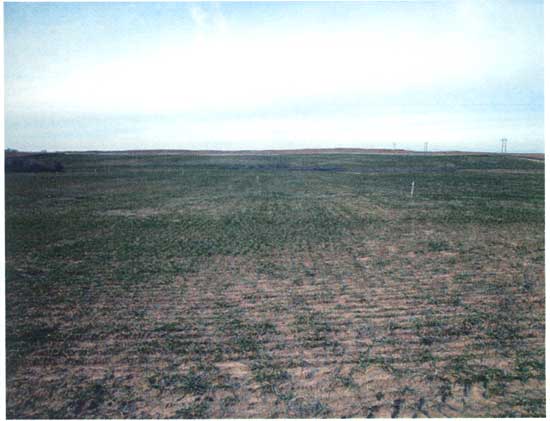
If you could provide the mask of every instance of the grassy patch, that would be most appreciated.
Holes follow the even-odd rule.
[[[544,412],[544,164],[502,155],[450,156],[415,156],[346,154],[314,155],[247,156],[57,154],[47,158],[63,162],[64,173],[6,174],[6,331],[8,414],[14,418],[101,417],[105,418],[222,417],[239,418],[357,416],[501,416],[537,416]],[[415,180],[415,198],[409,196],[411,181]]]

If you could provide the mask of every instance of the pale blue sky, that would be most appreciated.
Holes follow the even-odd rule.
[[[432,150],[499,150],[501,137],[509,138],[509,152],[540,152],[544,151],[543,82],[543,1],[463,1],[279,3],[5,3],[5,80],[6,146],[23,150],[77,150],[170,148],[193,149],[251,149],[321,147],[393,147],[421,150],[426,140]]]

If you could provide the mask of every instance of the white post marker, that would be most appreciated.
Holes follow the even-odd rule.
[[[411,188],[411,194],[410,192],[411,198],[413,198],[414,192],[415,183],[416,182],[412,181]]]

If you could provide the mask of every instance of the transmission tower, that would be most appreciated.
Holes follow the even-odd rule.
[[[428,151],[428,142],[425,142],[424,145],[424,152],[427,153]]]
[[[501,153],[506,153],[507,151],[507,140],[506,138],[502,138],[501,141]]]

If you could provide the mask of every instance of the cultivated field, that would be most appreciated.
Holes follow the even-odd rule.
[[[349,154],[236,156],[146,155],[51,155],[66,167],[64,173],[6,174],[6,268],[7,416],[18,418],[310,417],[545,416],[544,313],[544,163],[516,157],[494,156],[418,156]],[[411,181],[415,180],[415,198],[410,197]]]

